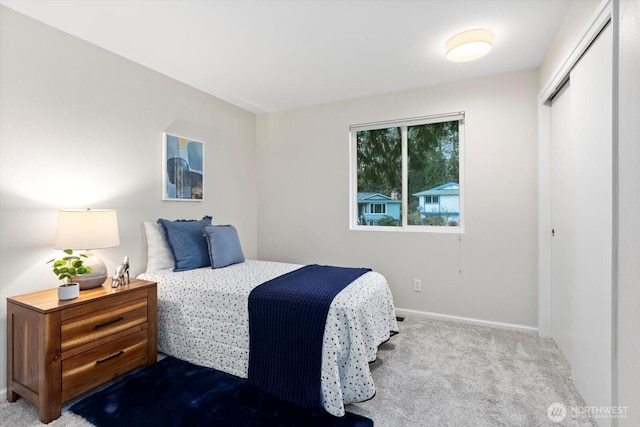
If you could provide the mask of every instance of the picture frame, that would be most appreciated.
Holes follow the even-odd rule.
[[[171,201],[204,201],[204,181],[205,176],[204,161],[204,142],[166,132],[162,132],[162,200]]]

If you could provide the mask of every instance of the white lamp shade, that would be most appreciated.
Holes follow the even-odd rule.
[[[445,46],[447,59],[454,62],[464,62],[477,59],[487,54],[492,49],[493,41],[493,34],[487,30],[477,29],[463,32],[456,35],[449,39]]]
[[[112,209],[106,210],[99,210],[88,209],[84,210],[60,210],[58,216],[58,221],[54,243],[54,248],[59,249],[87,250],[105,248],[117,246],[120,245],[118,224],[116,211]]]

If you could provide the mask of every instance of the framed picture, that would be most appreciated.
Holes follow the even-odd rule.
[[[202,201],[204,197],[204,143],[199,141],[163,132],[162,200],[179,201]]]

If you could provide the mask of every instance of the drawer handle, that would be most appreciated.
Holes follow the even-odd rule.
[[[96,361],[96,365],[101,364],[110,360],[118,357],[124,354],[126,352],[122,350],[117,353],[102,359]]]
[[[120,321],[124,320],[124,318],[125,317],[121,316],[117,318],[100,324],[95,325],[94,329],[98,329]]]

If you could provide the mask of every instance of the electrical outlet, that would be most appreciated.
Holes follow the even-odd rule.
[[[422,281],[419,279],[414,279],[413,282],[413,291],[416,292],[421,292],[422,290]]]

